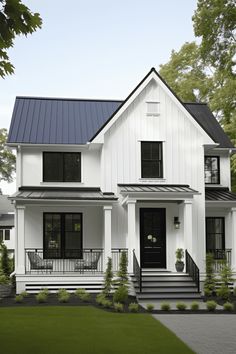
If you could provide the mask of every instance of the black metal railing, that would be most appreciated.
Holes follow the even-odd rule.
[[[189,253],[187,252],[189,251],[185,250],[185,257],[186,269],[186,273],[187,273],[191,276],[197,287],[198,289],[198,293],[200,290],[200,273],[199,269]]]
[[[133,273],[135,277],[137,282],[138,282],[139,290],[140,294],[142,291],[142,270],[137,259],[135,252],[135,250],[133,250]]]
[[[225,264],[225,263],[229,266],[231,266],[231,249],[208,249],[207,252],[212,254],[214,259],[214,265],[213,263],[214,271],[216,272],[220,272],[222,268],[223,264]]]
[[[37,274],[45,273],[49,274],[54,273],[65,273],[76,272],[80,273],[89,272],[98,273],[103,272],[103,249],[98,248],[90,249],[83,249],[75,250],[71,253],[68,251],[64,257],[65,258],[59,258],[59,254],[56,252],[46,252],[42,249],[36,248],[38,249],[25,249],[25,261],[26,273]]]
[[[124,251],[125,252],[127,257],[128,257],[128,249],[126,248],[112,248],[112,268],[113,272],[117,272],[119,270],[121,255]]]

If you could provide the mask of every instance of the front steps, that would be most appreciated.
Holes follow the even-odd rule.
[[[183,301],[183,302],[187,300],[192,301],[197,301],[201,300],[201,295],[192,279],[188,274],[184,273],[178,273],[170,272],[165,270],[147,269],[142,269],[142,291],[140,294],[138,283],[133,275],[132,279],[134,286],[136,292],[137,300],[141,302],[146,301],[150,302],[155,301]]]

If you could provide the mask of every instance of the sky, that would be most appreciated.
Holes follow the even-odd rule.
[[[16,96],[40,96],[86,98],[125,99],[132,90],[153,66],[158,70],[160,64],[164,64],[169,60],[172,49],[179,50],[182,45],[195,39],[191,19],[197,4],[197,0],[71,0],[43,0],[39,1],[21,0],[34,12],[39,12],[43,22],[42,29],[26,37],[19,36],[15,41],[14,47],[9,50],[10,59],[15,67],[15,74],[0,80],[0,128],[9,128],[14,102]],[[0,183],[3,193],[12,194],[16,188],[14,184]]]

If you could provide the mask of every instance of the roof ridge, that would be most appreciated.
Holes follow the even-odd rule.
[[[101,102],[123,102],[123,100],[115,99],[105,99],[87,98],[78,98],[54,97],[49,97],[31,96],[16,96],[16,99],[26,99],[43,100],[56,100],[73,101],[87,101],[92,102],[90,101]]]

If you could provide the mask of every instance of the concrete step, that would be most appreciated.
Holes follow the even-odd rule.
[[[145,293],[155,294],[166,293],[198,293],[197,288],[195,287],[171,287],[155,288],[149,287],[147,288],[142,288],[142,294]],[[139,294],[139,292],[138,287],[136,293]]]
[[[177,282],[173,281],[159,281],[161,282],[156,281],[142,280],[142,287],[159,287],[157,288],[166,287],[194,287],[196,286],[194,282],[191,279],[187,281],[181,281]],[[134,287],[139,287],[139,285],[137,281],[133,281]]]
[[[139,300],[148,300],[150,301],[153,300],[160,300],[167,301],[168,299],[183,300],[187,300],[185,299],[192,300],[201,299],[201,295],[198,293],[187,293],[179,292],[181,293],[172,292],[170,293],[153,293],[155,294],[149,293],[143,293],[139,294],[139,293],[136,294],[139,302]]]

